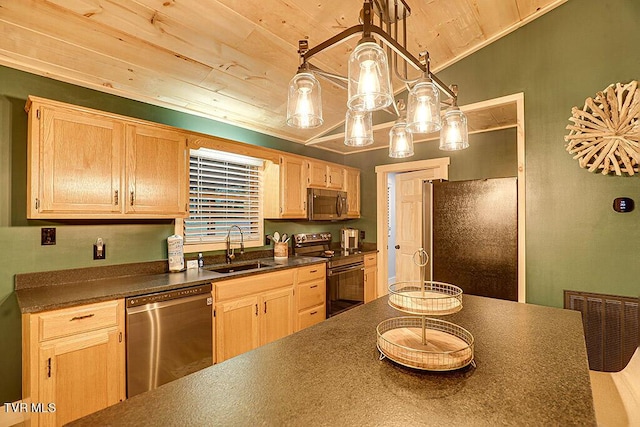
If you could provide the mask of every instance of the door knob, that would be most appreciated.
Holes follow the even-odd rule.
[[[395,249],[400,249],[400,245],[395,245]]]

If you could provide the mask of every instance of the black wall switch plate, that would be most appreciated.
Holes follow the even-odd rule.
[[[41,245],[55,245],[56,243],[56,228],[41,228]]]

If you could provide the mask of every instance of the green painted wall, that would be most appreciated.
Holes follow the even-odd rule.
[[[565,150],[564,136],[573,105],[582,107],[585,99],[613,83],[640,79],[640,30],[640,3],[636,0],[569,0],[568,2],[438,74],[444,82],[459,84],[461,105],[521,92],[525,94],[526,168],[526,278],[528,303],[563,307],[563,289],[578,290],[638,297],[640,290],[640,206],[632,213],[618,214],[612,210],[612,199],[622,196],[632,197],[640,205],[640,187],[637,175],[632,177],[603,176],[581,169]],[[347,157],[346,163],[362,167],[364,194],[375,191],[374,167],[382,161],[380,156],[359,155]],[[451,180],[457,180],[477,158],[470,155],[464,165],[451,163]],[[362,198],[367,216],[362,223],[375,228],[375,216],[369,216],[369,206],[375,206],[368,198]],[[439,152],[432,157],[441,157],[447,153]]]

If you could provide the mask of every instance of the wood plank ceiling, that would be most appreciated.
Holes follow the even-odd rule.
[[[82,86],[140,101],[210,118],[300,143],[345,153],[354,152],[332,137],[321,137],[344,123],[346,91],[322,79],[324,123],[320,128],[302,131],[285,125],[287,84],[298,68],[297,41],[306,38],[312,47],[357,23],[362,0],[150,0],[0,0],[0,64]],[[433,70],[437,71],[507,34],[561,4],[567,0],[407,0],[412,13],[407,22],[409,52],[417,56],[420,51],[429,50]],[[348,57],[358,38],[316,55],[314,64],[330,72],[346,75]],[[387,145],[386,136],[376,136],[376,149]],[[492,124],[480,122],[471,127],[490,129]],[[401,90],[402,86],[395,81],[394,88]]]

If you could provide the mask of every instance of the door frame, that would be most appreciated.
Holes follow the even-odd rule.
[[[518,302],[526,303],[526,292],[525,215],[526,211],[525,202],[525,140],[524,117],[524,92],[459,107],[464,113],[502,106],[516,107],[516,121],[499,127],[471,132],[471,134],[516,127],[517,158],[517,199],[518,221]],[[450,159],[449,157],[432,159],[375,166],[376,179],[377,213],[376,227],[377,233],[377,248],[379,256],[378,264],[377,293],[378,297],[388,293],[387,283],[388,279],[388,241],[387,230],[388,218],[387,183],[389,174],[415,171],[426,169],[434,169],[434,179],[448,180]]]

